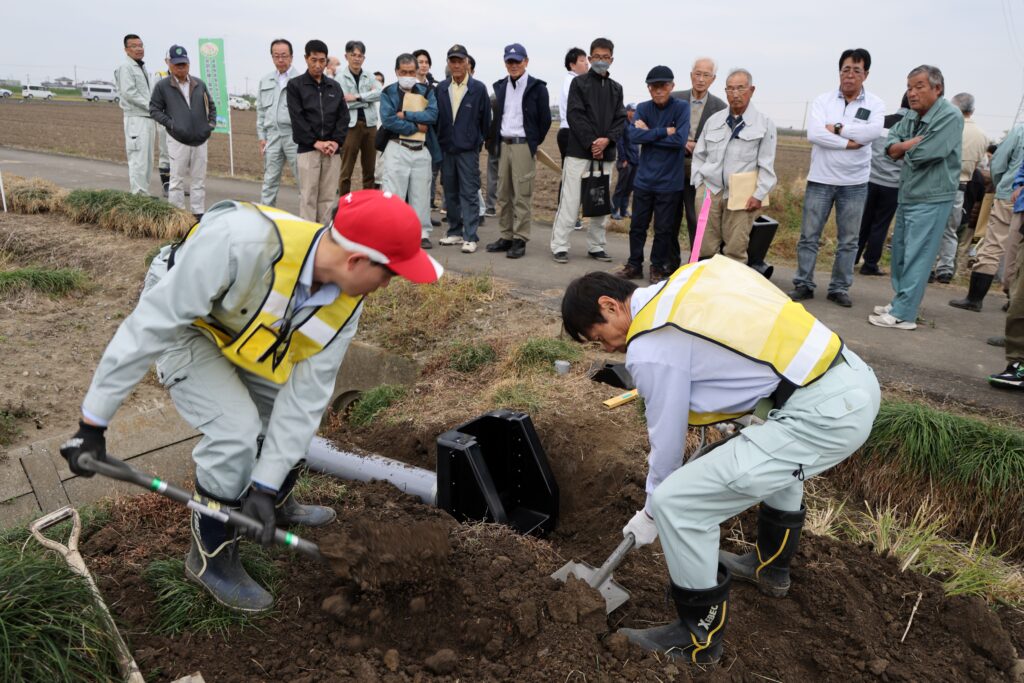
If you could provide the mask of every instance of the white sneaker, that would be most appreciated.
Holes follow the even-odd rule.
[[[445,236],[439,240],[439,243],[444,246],[451,246],[463,244],[463,239],[459,236]]]
[[[462,245],[461,252],[469,254],[474,253],[477,249],[477,242],[463,242]]]
[[[871,315],[867,318],[870,324],[881,327],[892,328],[906,330],[913,330],[917,327],[916,322],[899,320],[889,313],[885,313],[877,315]]]
[[[875,306],[873,310],[874,314],[879,316],[888,314],[891,312],[892,306],[891,304],[887,304],[884,306]]]

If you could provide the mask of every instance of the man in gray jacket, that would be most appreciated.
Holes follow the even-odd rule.
[[[287,39],[279,38],[271,42],[270,50],[275,70],[260,78],[257,100],[257,131],[260,153],[264,157],[265,169],[260,202],[265,205],[275,206],[285,162],[289,163],[294,180],[298,181],[297,146],[292,137],[292,130],[285,88],[289,80],[300,74],[292,67],[293,51],[292,45]]]
[[[151,264],[139,303],[118,329],[102,357],[84,400],[78,432],[60,449],[74,474],[92,476],[78,461],[86,451],[101,460],[106,457],[105,428],[123,401],[155,362],[157,378],[166,387],[180,415],[204,436],[193,449],[197,492],[224,508],[239,509],[264,524],[256,540],[269,545],[276,525],[323,526],[336,517],[331,508],[299,505],[291,495],[303,457],[332,396],[339,367],[355,334],[364,296],[387,285],[396,274],[415,282],[436,282],[443,268],[420,249],[420,218],[401,198],[370,189],[345,196],[324,227],[273,208],[220,201],[180,244],[165,247]],[[231,609],[250,613],[270,609],[274,598],[247,574],[239,559],[237,536],[224,522],[192,512],[192,544],[185,563],[186,575]]]
[[[149,111],[151,86],[143,60],[145,54],[143,41],[135,34],[127,34],[122,41],[128,59],[118,67],[114,75],[119,97],[119,103],[124,113],[125,144],[131,193],[148,195],[153,164],[153,153],[155,134],[155,127]]]
[[[171,174],[168,200],[172,205],[184,209],[184,179],[187,174],[191,179],[190,195],[192,213],[200,220],[205,210],[205,180],[207,165],[207,142],[217,122],[216,106],[204,82],[197,78],[189,75],[189,59],[185,48],[176,44],[169,50],[169,67],[171,75],[157,83],[153,90],[149,106],[150,116],[165,128],[169,134],[168,149],[171,165]]]

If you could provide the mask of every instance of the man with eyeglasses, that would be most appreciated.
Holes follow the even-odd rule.
[[[691,89],[673,93],[673,96],[688,102],[690,106],[690,114],[691,124],[686,146],[685,169],[685,182],[683,192],[683,205],[687,226],[689,241],[692,248],[695,236],[697,220],[695,208],[695,187],[691,184],[692,166],[692,158],[694,150],[708,119],[714,114],[726,108],[726,102],[709,92],[710,88],[717,78],[717,64],[711,57],[699,57],[694,62],[690,73]]]
[[[366,190],[346,195],[329,214],[326,228],[271,207],[228,201],[217,203],[180,244],[164,247],[151,264],[139,303],[118,329],[102,357],[82,405],[78,432],[60,448],[74,474],[91,477],[93,472],[80,466],[79,458],[85,451],[102,461],[106,456],[105,430],[123,401],[156,363],[156,373],[184,420],[204,435],[193,448],[197,492],[226,509],[239,509],[264,525],[253,537],[267,546],[277,525],[323,526],[336,518],[332,508],[301,505],[292,496],[304,456],[331,398],[340,366],[355,335],[365,296],[388,285],[394,274],[418,283],[436,282],[444,269],[419,248],[420,218],[401,198],[380,191]],[[249,576],[240,560],[237,534],[223,522],[191,512],[191,545],[184,573],[232,611],[259,612],[272,608],[274,597]]]
[[[293,50],[291,42],[280,37],[272,41],[270,50],[275,69],[260,79],[256,101],[257,111],[257,130],[260,155],[264,158],[265,170],[260,202],[268,206],[276,206],[282,173],[285,163],[289,163],[294,179],[298,180],[297,146],[292,136],[292,128],[285,89],[289,81],[299,74],[292,66]]]
[[[123,40],[124,49],[128,58],[115,72],[114,76],[119,96],[118,102],[123,111],[125,143],[131,193],[148,195],[153,164],[153,150],[156,133],[156,127],[149,110],[152,87],[144,62],[145,51],[142,39],[137,34],[127,34]]]
[[[883,133],[885,106],[881,99],[863,88],[863,84],[869,75],[871,57],[867,49],[846,49],[839,58],[840,87],[818,96],[811,105],[807,133],[808,139],[812,144],[811,163],[804,197],[801,234],[798,244],[798,267],[789,296],[796,302],[814,298],[814,272],[823,228],[834,205],[837,225],[837,245],[827,299],[843,307],[852,307],[849,292],[852,283],[863,208],[866,201],[871,162],[871,143]]]
[[[345,101],[350,113],[349,128],[341,154],[341,167],[339,185],[339,195],[346,195],[351,189],[351,179],[357,158],[361,158],[362,189],[373,188],[376,158],[375,142],[378,120],[375,104],[380,101],[381,89],[377,80],[372,74],[364,72],[365,46],[362,41],[354,40],[345,44],[347,67],[341,70],[337,78],[344,94]]]

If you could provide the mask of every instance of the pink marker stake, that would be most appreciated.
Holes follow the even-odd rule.
[[[688,263],[692,264],[698,260],[703,239],[711,207],[711,194],[709,189],[706,189],[705,195],[698,221],[694,242]]]

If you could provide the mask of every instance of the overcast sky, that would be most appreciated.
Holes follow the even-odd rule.
[[[611,76],[624,85],[626,101],[648,99],[643,77],[652,66],[664,63],[674,70],[678,88],[689,87],[689,71],[694,57],[708,53],[719,61],[719,76],[711,91],[722,97],[728,69],[742,66],[753,73],[757,90],[753,102],[781,127],[801,127],[807,100],[838,85],[838,56],[845,47],[865,47],[874,59],[866,87],[883,98],[889,112],[898,107],[908,70],[922,63],[935,64],[945,73],[948,96],[966,90],[977,97],[976,120],[991,137],[1000,138],[1013,121],[1024,87],[1024,0],[928,0],[862,0],[858,3],[741,0],[725,3],[603,1],[577,2],[523,0],[513,3],[449,1],[410,3],[378,2],[268,2],[224,3],[183,0],[173,3],[106,0],[102,3],[56,0],[44,5],[22,2],[4,9],[4,37],[0,47],[0,77],[37,82],[62,75],[107,80],[124,56],[121,37],[130,31],[144,39],[147,64],[155,70],[170,44],[180,43],[194,54],[199,37],[224,38],[228,81],[233,94],[254,90],[259,77],[270,70],[269,41],[276,36],[288,38],[296,46],[296,67],[303,70],[302,45],[310,38],[324,39],[333,54],[342,55],[345,41],[359,39],[367,44],[366,70],[383,72],[391,83],[396,54],[425,47],[434,58],[434,75],[443,77],[445,51],[454,41],[465,44],[478,63],[477,76],[489,86],[505,75],[501,49],[509,42],[521,42],[530,54],[529,74],[547,81],[555,105],[564,73],[563,56],[572,45],[588,49],[591,38],[605,35],[617,45]]]

